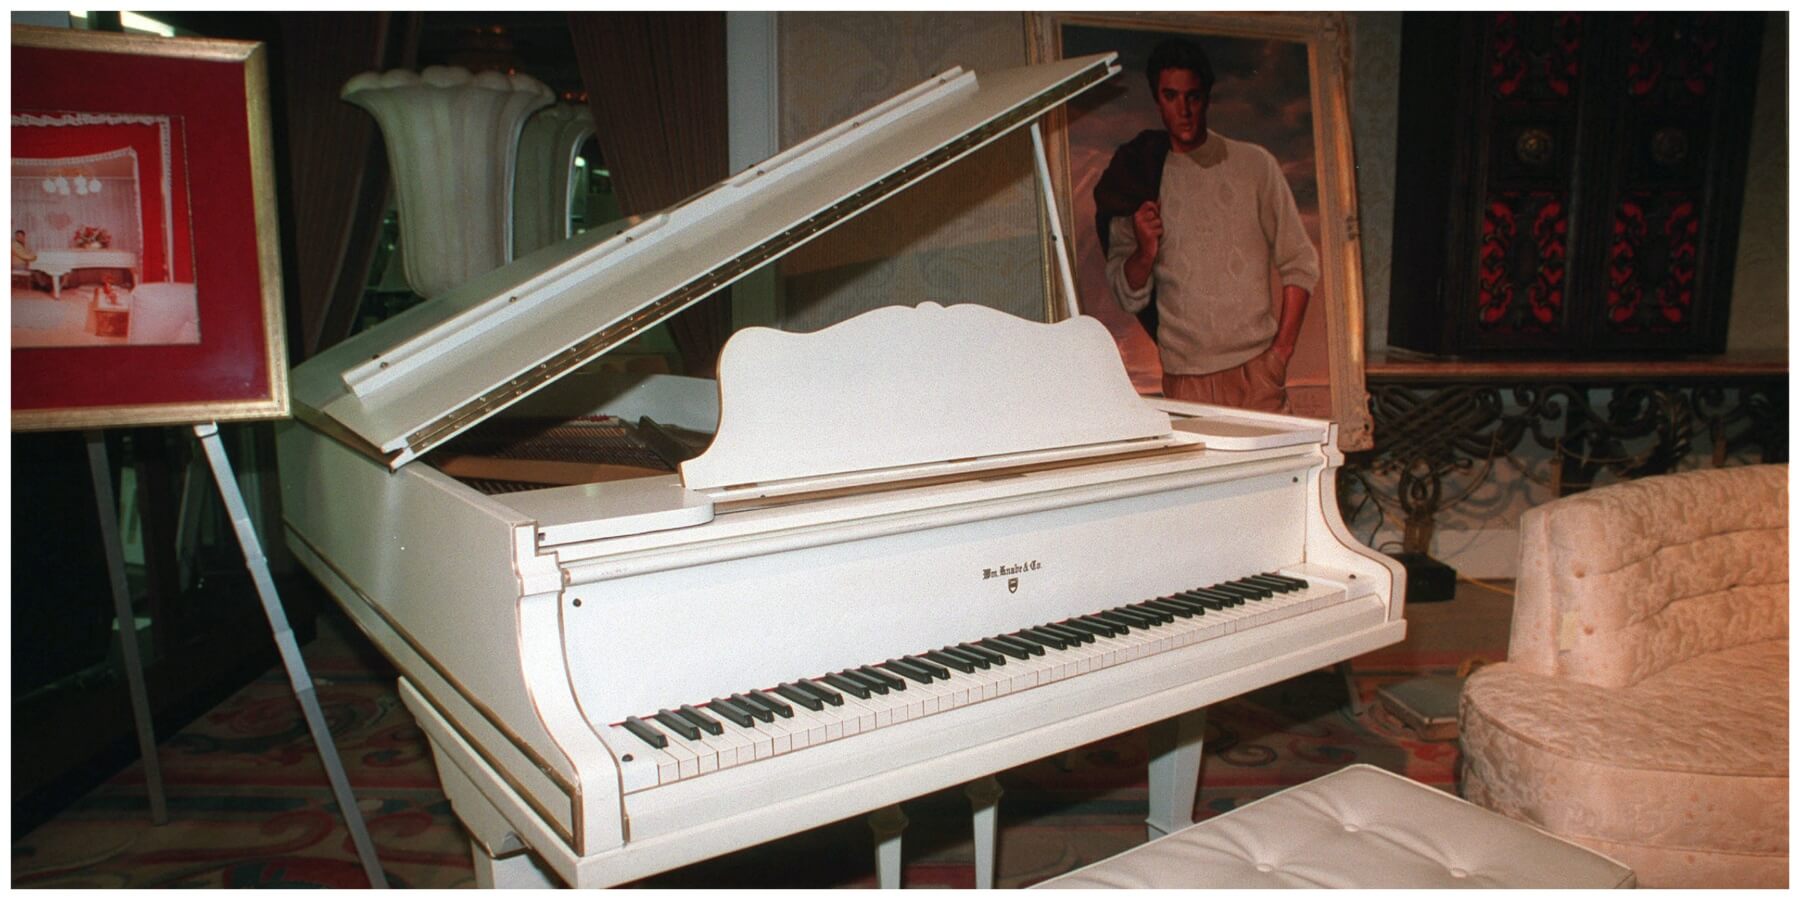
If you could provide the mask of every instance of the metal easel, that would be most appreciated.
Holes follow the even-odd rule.
[[[316,692],[278,596],[266,558],[263,553],[215,423],[194,425],[194,432],[200,440],[241,547],[295,695],[300,704],[335,797],[371,887],[385,890],[388,886],[319,705]]]
[[[84,434],[100,519],[102,542],[109,572],[121,653],[145,776],[153,825],[164,825],[169,821],[156,743],[137,637],[136,620],[131,605],[119,532],[118,513],[111,482],[110,468],[102,432],[88,429]]]
[[[275,589],[274,582],[215,423],[194,426],[230,518],[293,689],[371,887],[384,890],[388,885],[319,705],[313,685]],[[101,524],[102,541],[109,570],[123,663],[145,774],[153,824],[165,825],[169,819],[156,741],[125,572],[117,509],[103,433],[95,429],[84,432]]]

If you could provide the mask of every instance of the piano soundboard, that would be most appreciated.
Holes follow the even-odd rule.
[[[980,306],[906,300],[807,335],[745,328],[723,348],[718,379],[608,373],[596,362],[611,348],[748,272],[1117,73],[1111,54],[981,74],[952,70],[624,231],[583,235],[474,280],[319,353],[291,375],[296,420],[277,432],[288,546],[402,673],[400,694],[429,738],[447,794],[470,833],[481,872],[522,859],[572,886],[611,886],[976,779],[1126,730],[1163,723],[1220,700],[1396,642],[1405,634],[1403,570],[1353,539],[1336,512],[1334,423],[1137,396],[1106,328],[1086,316],[1034,323]]]

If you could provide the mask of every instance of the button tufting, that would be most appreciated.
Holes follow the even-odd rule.
[[[1468,873],[1464,870],[1459,868],[1451,868],[1450,872],[1454,877],[1459,879],[1468,877]]]
[[[1257,871],[1264,873],[1270,872],[1274,869],[1272,865],[1265,863],[1260,863],[1256,865]]]
[[[1346,823],[1343,826],[1344,831],[1353,833],[1361,830],[1354,824]]]

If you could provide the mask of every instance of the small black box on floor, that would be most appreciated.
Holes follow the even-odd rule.
[[[1464,679],[1446,676],[1416,678],[1377,689],[1377,697],[1386,711],[1394,716],[1424,741],[1445,741],[1457,739],[1459,730],[1457,715],[1459,698]]]
[[[1390,555],[1403,565],[1407,573],[1407,587],[1405,597],[1406,603],[1422,603],[1448,601],[1454,597],[1457,572],[1449,566],[1423,553],[1400,552]]]

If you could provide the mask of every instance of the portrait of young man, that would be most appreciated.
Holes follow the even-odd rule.
[[[1306,48],[1296,41],[1070,24],[1060,28],[1063,56],[1116,48],[1123,71],[1106,90],[1069,103],[1069,167],[1076,225],[1076,274],[1083,310],[1111,327],[1137,389],[1181,400],[1329,418],[1330,390],[1318,240],[1318,175]]]
[[[1220,134],[1208,124],[1215,73],[1206,51],[1194,39],[1164,37],[1151,48],[1143,73],[1162,127],[1144,130],[1115,150],[1093,190],[1096,234],[1105,255],[1106,287],[1123,311],[1136,314],[1155,343],[1162,370],[1162,392],[1170,398],[1288,413],[1287,374],[1320,270],[1318,253],[1305,226],[1280,161],[1262,145]],[[1271,298],[1271,273],[1279,295]]]

